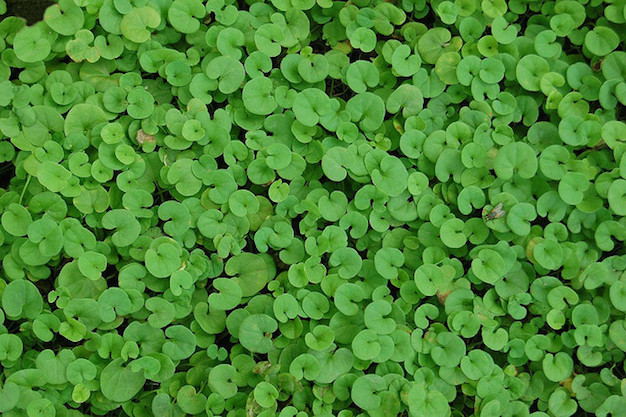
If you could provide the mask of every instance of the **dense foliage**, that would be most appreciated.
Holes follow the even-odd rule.
[[[270,0],[60,0],[32,27],[16,16],[0,21],[0,161],[4,184],[0,194],[0,414],[9,417],[145,416],[424,417],[626,416],[626,254],[626,125],[623,120],[626,101],[625,0],[429,0]]]

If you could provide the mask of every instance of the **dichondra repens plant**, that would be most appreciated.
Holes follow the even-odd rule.
[[[0,336],[0,414],[9,417],[149,416],[250,417],[511,417],[626,416],[626,217],[626,51],[626,3],[622,0],[349,0],[60,0],[45,11],[43,20],[28,27],[23,19],[5,16],[0,23]]]

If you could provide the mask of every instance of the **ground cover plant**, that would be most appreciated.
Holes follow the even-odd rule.
[[[7,417],[148,416],[269,417],[626,416],[626,284],[626,126],[623,121],[626,98],[626,3],[622,0],[432,0],[270,0],[60,0],[44,12],[44,20],[29,26],[19,17],[5,17],[0,23],[0,159],[3,182],[0,194],[0,414]]]

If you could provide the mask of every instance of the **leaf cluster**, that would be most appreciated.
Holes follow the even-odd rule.
[[[626,101],[626,3],[622,0],[430,0],[269,0],[60,0],[46,10],[42,21],[29,26],[21,18],[7,17],[0,22],[0,162],[10,177],[0,191],[0,414],[10,417],[77,417],[89,415],[270,417],[515,416],[523,417],[622,416],[626,411],[626,251],[626,125],[623,120]]]

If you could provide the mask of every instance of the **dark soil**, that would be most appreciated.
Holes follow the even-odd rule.
[[[30,25],[38,21],[42,20],[45,9],[55,2],[51,0],[6,0],[7,8],[7,12],[4,16],[17,16],[26,19],[27,23]]]

